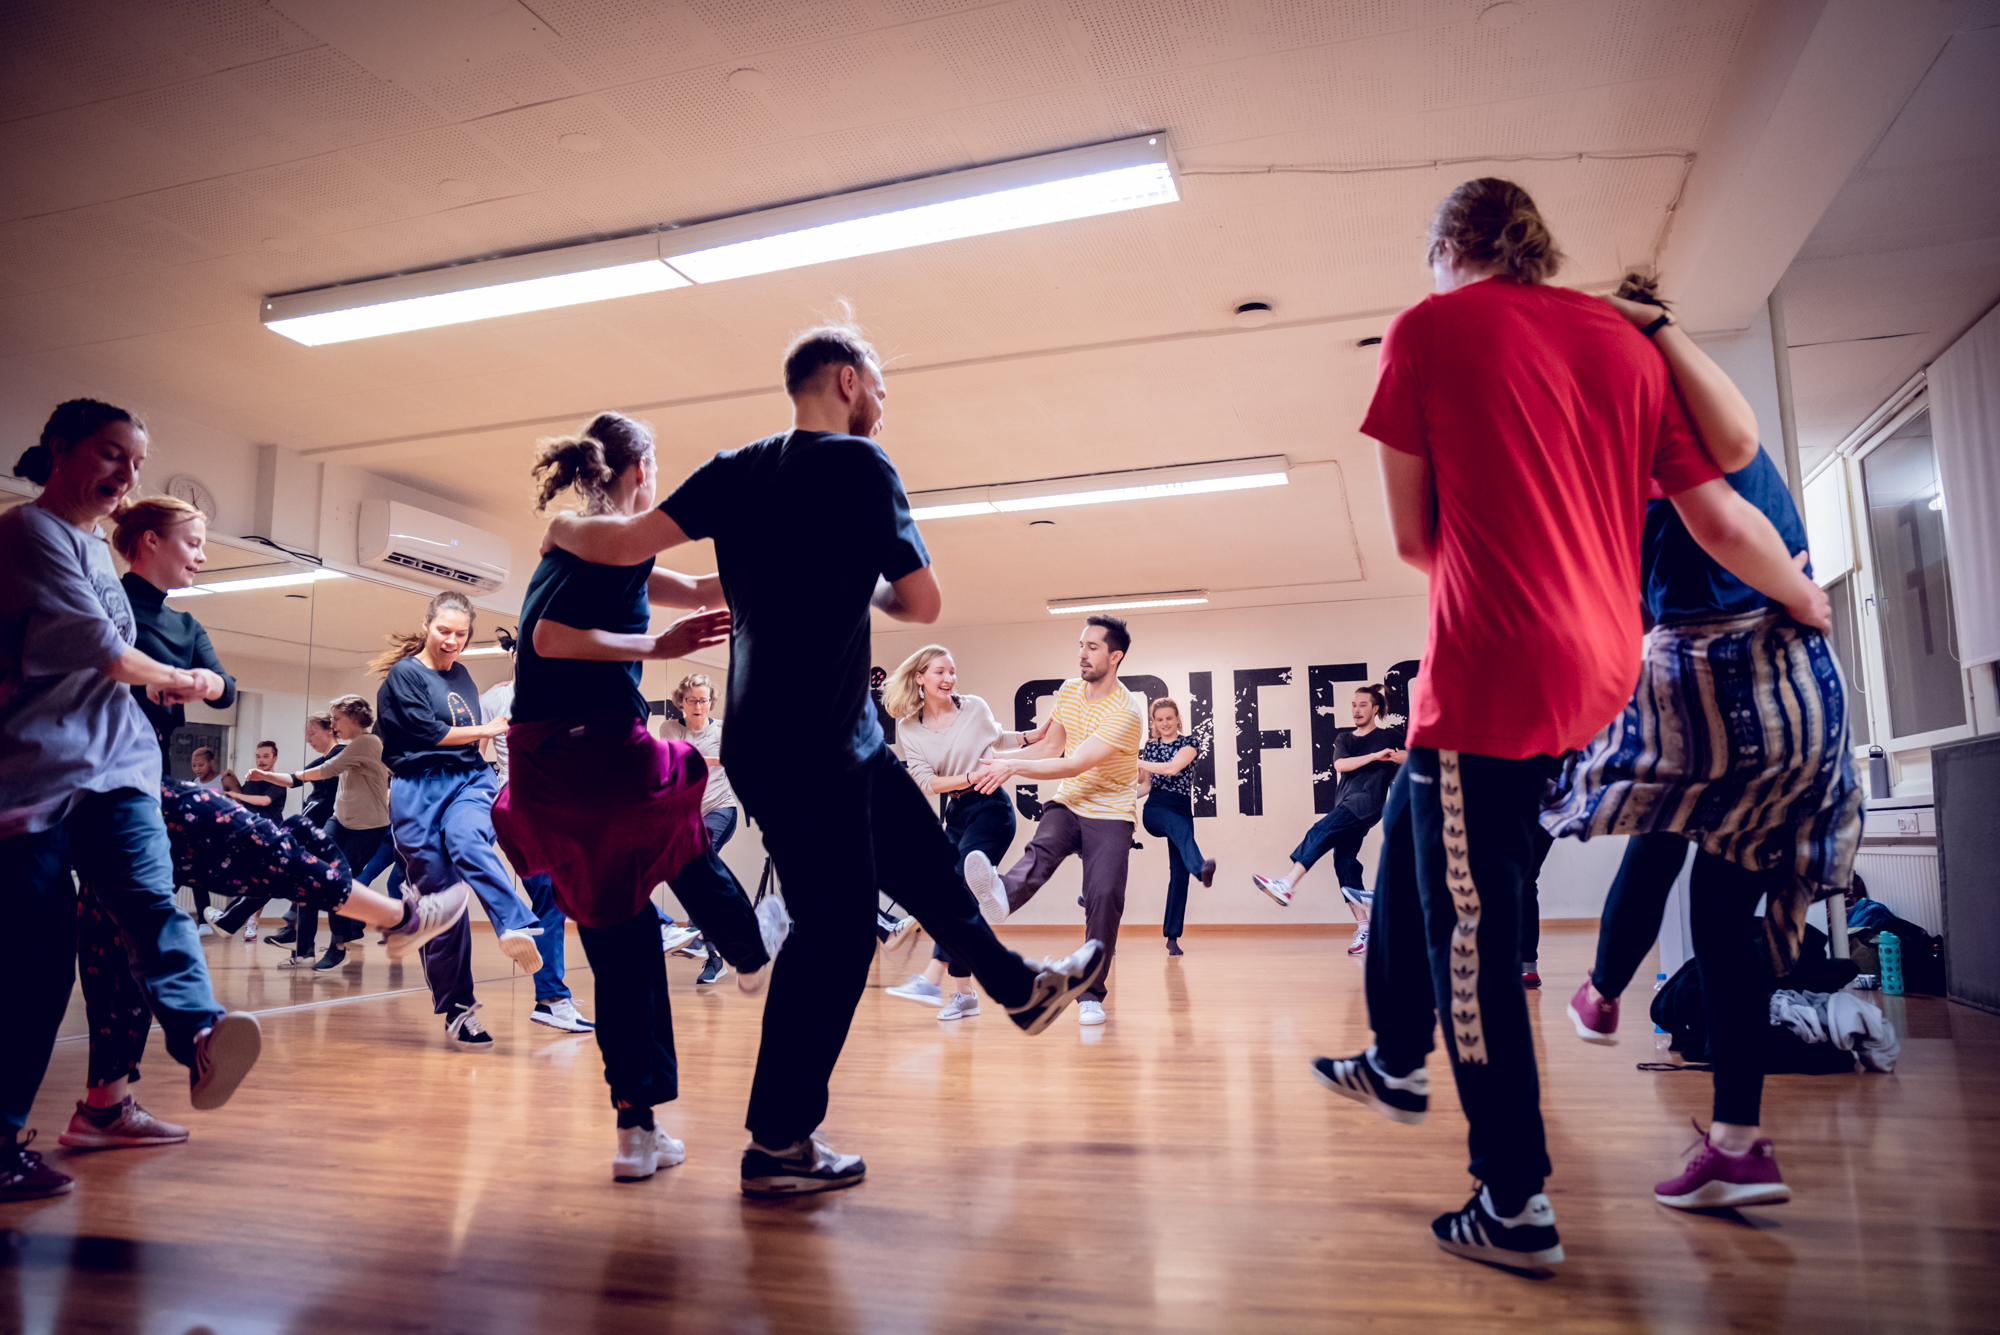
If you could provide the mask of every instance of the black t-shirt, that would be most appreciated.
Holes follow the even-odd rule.
[[[338,776],[308,782],[302,812],[315,827],[324,828],[332,819],[339,780]],[[340,743],[322,756],[304,766],[305,769],[314,769],[331,761],[345,750],[345,743]]]
[[[269,805],[250,805],[249,810],[272,821],[282,821],[291,790],[284,786],[262,780],[252,780],[241,783],[241,791],[246,795],[268,797],[274,799]]]
[[[1365,765],[1344,774],[1335,799],[1335,809],[1344,809],[1367,821],[1379,820],[1386,798],[1387,790],[1399,766],[1386,760]],[[1385,749],[1402,749],[1405,745],[1404,729],[1385,726],[1378,727],[1361,736],[1351,729],[1341,731],[1336,738],[1334,756],[1336,761],[1373,753]]]
[[[476,741],[448,748],[435,745],[452,727],[475,726],[482,722],[476,685],[462,663],[456,663],[444,674],[428,667],[414,654],[392,666],[378,691],[376,732],[383,742],[384,762],[395,776],[408,776],[439,768],[470,769],[483,764]]]
[[[684,481],[660,506],[691,539],[713,538],[724,592],[732,617],[729,714],[721,758],[738,786],[816,766],[856,767],[883,748],[883,733],[869,694],[871,599],[878,577],[899,580],[930,563],[898,476],[886,454],[872,440],[843,434],[792,431],[718,454]]]
[[[120,581],[132,608],[136,631],[135,646],[158,662],[183,669],[204,668],[217,673],[224,682],[223,694],[210,703],[215,709],[229,709],[235,702],[235,679],[223,670],[204,628],[191,614],[165,605],[165,592],[135,573],[127,572]],[[163,706],[151,702],[143,686],[133,686],[134,695],[166,752],[172,733],[186,722],[184,705]]]
[[[592,564],[560,548],[543,556],[531,578],[523,602],[517,638],[514,699],[509,718],[517,723],[629,711],[644,720],[651,712],[641,690],[641,663],[545,658],[533,651],[535,625],[543,618],[576,628],[626,634],[645,633],[651,624],[646,585],[654,564],[652,557],[638,565],[622,567]]]

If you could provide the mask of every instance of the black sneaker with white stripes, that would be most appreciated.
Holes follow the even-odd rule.
[[[1428,1074],[1422,1067],[1403,1077],[1390,1077],[1375,1064],[1376,1048],[1372,1047],[1364,1053],[1347,1059],[1316,1058],[1313,1063],[1314,1077],[1326,1088],[1368,1106],[1390,1120],[1409,1125],[1421,1124],[1428,1110]]]
[[[1437,1217],[1432,1224],[1433,1237],[1441,1249],[1466,1258],[1513,1268],[1532,1268],[1564,1261],[1564,1254],[1554,1222],[1554,1212],[1547,1196],[1539,1192],[1529,1197],[1519,1214],[1507,1218],[1496,1215],[1488,1187],[1483,1185],[1462,1210]]]

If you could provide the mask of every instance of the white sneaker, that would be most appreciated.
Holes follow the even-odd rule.
[[[916,928],[917,924],[914,916],[906,916],[897,920],[896,923],[882,943],[884,949],[892,950],[901,946]]]
[[[988,857],[982,852],[975,850],[967,855],[964,866],[964,878],[978,903],[982,914],[990,924],[998,924],[1006,920],[1010,912],[1005,885]]]
[[[565,998],[552,1002],[537,1002],[531,1012],[531,1021],[574,1034],[594,1032],[594,1024],[581,1015],[570,998]]]
[[[754,996],[762,992],[768,981],[776,960],[793,927],[793,922],[780,896],[773,894],[765,897],[755,908],[761,936],[769,961],[765,966],[755,970],[738,972],[738,989],[743,995]]]
[[[461,881],[443,891],[417,897],[412,904],[410,920],[406,926],[383,928],[380,940],[391,963],[396,963],[457,923],[467,913],[472,893],[466,882]]]
[[[643,1180],[653,1175],[659,1168],[675,1166],[684,1162],[685,1154],[684,1142],[669,1136],[662,1128],[621,1128],[617,1130],[618,1147],[613,1164],[614,1180],[624,1182]]]
[[[258,939],[258,924],[256,919],[252,918],[246,922],[242,934],[242,941],[253,942]]]
[[[1091,1026],[1104,1025],[1106,1018],[1102,1003],[1091,999],[1085,999],[1077,1003],[1077,1013],[1078,1023],[1082,1026]]]
[[[940,986],[927,980],[922,974],[911,974],[905,984],[885,988],[886,993],[890,996],[925,1004],[938,1004],[946,999]]]
[[[663,923],[661,927],[661,948],[664,953],[675,951],[695,940],[700,933],[691,928]]]
[[[535,927],[514,929],[501,933],[499,937],[501,951],[525,972],[534,973],[541,969],[543,960],[533,938],[541,933],[541,928]]]
[[[1257,888],[1265,893],[1281,906],[1289,906],[1293,897],[1293,888],[1285,878],[1269,878],[1259,875],[1253,875],[1253,882]]]
[[[214,928],[208,922],[202,922],[197,929],[197,933],[198,937],[209,937],[217,935]]]
[[[979,1005],[977,995],[968,993],[955,993],[947,1005],[938,1012],[935,1018],[941,1021],[954,1020],[979,1015]]]

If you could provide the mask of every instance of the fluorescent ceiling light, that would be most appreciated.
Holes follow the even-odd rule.
[[[1047,610],[1054,615],[1106,612],[1120,610],[1173,607],[1205,604],[1209,602],[1206,590],[1185,590],[1159,593],[1108,596],[1074,599],[1053,599],[1048,601]]]
[[[323,580],[345,578],[342,572],[324,569],[283,575],[219,581],[194,586],[168,590],[165,597],[183,597],[288,587],[312,583]]]
[[[912,518],[919,520],[951,518],[967,515],[1016,512],[1287,485],[1289,462],[1283,455],[1209,463],[1093,474],[987,486],[911,493]]]
[[[314,346],[718,281],[1009,230],[1174,202],[1179,198],[1173,158],[1163,136],[1152,135],[962,171],[655,233],[490,260],[264,299],[263,324],[300,343]]]

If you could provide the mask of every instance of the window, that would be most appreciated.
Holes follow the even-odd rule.
[[[1856,604],[1854,576],[1843,576],[1825,588],[1832,606],[1833,631],[1830,642],[1846,683],[1846,703],[1851,746],[1868,746],[1872,740],[1867,698],[1867,681],[1862,657],[1859,616]]]
[[[1946,564],[1941,491],[1927,410],[1919,413],[1863,457],[1860,468],[1868,520],[1889,731],[1893,737],[1907,737],[1966,725],[1964,677],[1958,662]]]

